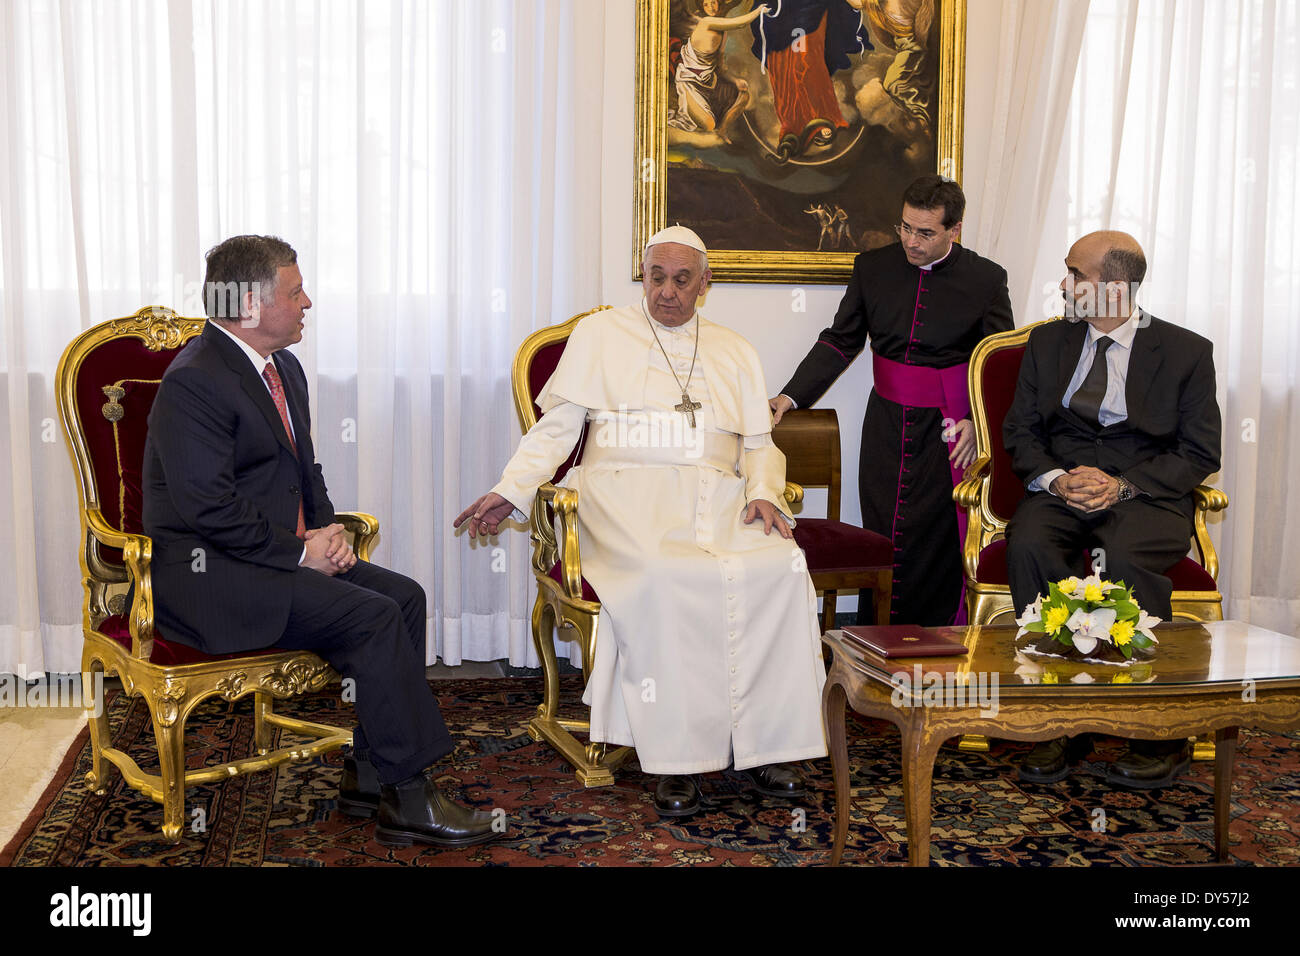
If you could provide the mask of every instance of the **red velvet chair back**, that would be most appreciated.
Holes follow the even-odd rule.
[[[572,330],[581,318],[609,307],[603,306],[578,315],[564,323],[542,329],[529,336],[521,345],[514,360],[513,374],[516,410],[519,416],[522,430],[526,433],[541,416],[542,412],[535,400],[557,367]],[[551,480],[555,483],[560,482],[571,468],[580,463],[589,432],[585,431],[571,455],[560,466]]]
[[[69,350],[59,374],[60,386],[76,414],[84,447],[79,466],[87,500],[96,503],[111,526],[128,533],[142,533],[142,467],[148,417],[164,372],[189,339],[201,331],[203,319],[185,319],[166,309],[155,307],[141,310],[133,316],[103,323],[85,332]],[[121,563],[121,553],[105,548],[101,555],[110,562]]]
[[[988,356],[981,370],[981,395],[990,433],[991,477],[989,489],[989,505],[997,518],[1004,523],[1009,521],[1025,494],[1024,484],[1013,471],[1011,458],[1003,442],[1003,424],[1013,401],[1025,348],[1022,344],[999,349]]]

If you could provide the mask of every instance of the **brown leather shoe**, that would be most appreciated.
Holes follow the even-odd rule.
[[[1111,765],[1107,775],[1107,782],[1113,785],[1133,789],[1155,789],[1171,785],[1180,774],[1189,768],[1191,757],[1191,744],[1184,740],[1181,745],[1171,748],[1140,748],[1133,745]]]
[[[1074,738],[1063,737],[1037,743],[1022,760],[1018,769],[1019,779],[1024,782],[1039,784],[1053,783],[1063,779],[1071,773],[1073,766],[1093,750],[1091,735],[1084,734]]]
[[[758,792],[762,795],[783,798],[795,798],[804,796],[806,792],[804,779],[798,769],[790,764],[773,764],[760,767],[747,769],[739,772],[749,778]]]
[[[347,815],[360,818],[371,818],[376,815],[380,801],[381,785],[373,765],[367,760],[358,760],[351,757],[345,757],[337,802],[340,810]]]
[[[660,778],[655,789],[654,802],[656,810],[660,816],[671,817],[683,817],[692,815],[699,811],[701,805],[699,787],[694,775],[665,775]]]
[[[386,846],[406,847],[416,842],[442,847],[465,847],[489,841],[503,835],[504,829],[494,829],[494,814],[467,808],[446,797],[436,785],[431,772],[427,771],[411,780],[397,785],[382,785],[375,836],[378,842]]]

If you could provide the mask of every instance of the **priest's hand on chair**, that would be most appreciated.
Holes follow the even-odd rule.
[[[497,493],[489,493],[480,497],[455,520],[453,526],[458,529],[469,519],[468,533],[472,538],[481,535],[497,535],[500,523],[514,512],[514,505]]]
[[[944,441],[952,444],[948,459],[958,468],[964,470],[975,460],[976,452],[975,432],[973,422],[969,419],[964,419],[955,423],[951,428],[944,431],[943,435]]]
[[[784,393],[777,396],[769,399],[769,407],[773,414],[774,424],[778,424],[785,413],[794,407],[794,401]]]
[[[769,535],[774,527],[783,538],[793,539],[793,532],[781,513],[773,503],[762,499],[756,499],[747,506],[744,518],[744,523],[749,524],[761,517],[763,521],[764,533]]]

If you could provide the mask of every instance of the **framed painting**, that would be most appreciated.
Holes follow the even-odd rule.
[[[965,0],[638,0],[636,195],[634,277],[640,280],[641,252],[648,237],[669,223],[691,227],[705,240],[715,281],[844,282],[856,253],[895,242],[901,193],[914,178],[932,171],[960,180],[964,74]]]

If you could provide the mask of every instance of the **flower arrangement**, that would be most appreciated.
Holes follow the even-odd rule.
[[[1049,593],[1038,597],[1017,620],[1019,627],[1017,638],[1031,633],[1041,635],[1034,648],[1041,653],[1065,657],[1088,658],[1110,662],[1130,662],[1136,652],[1148,650],[1159,643],[1151,629],[1162,621],[1141,609],[1123,582],[1108,582],[1095,575],[1084,578],[1071,577],[1049,584]]]

